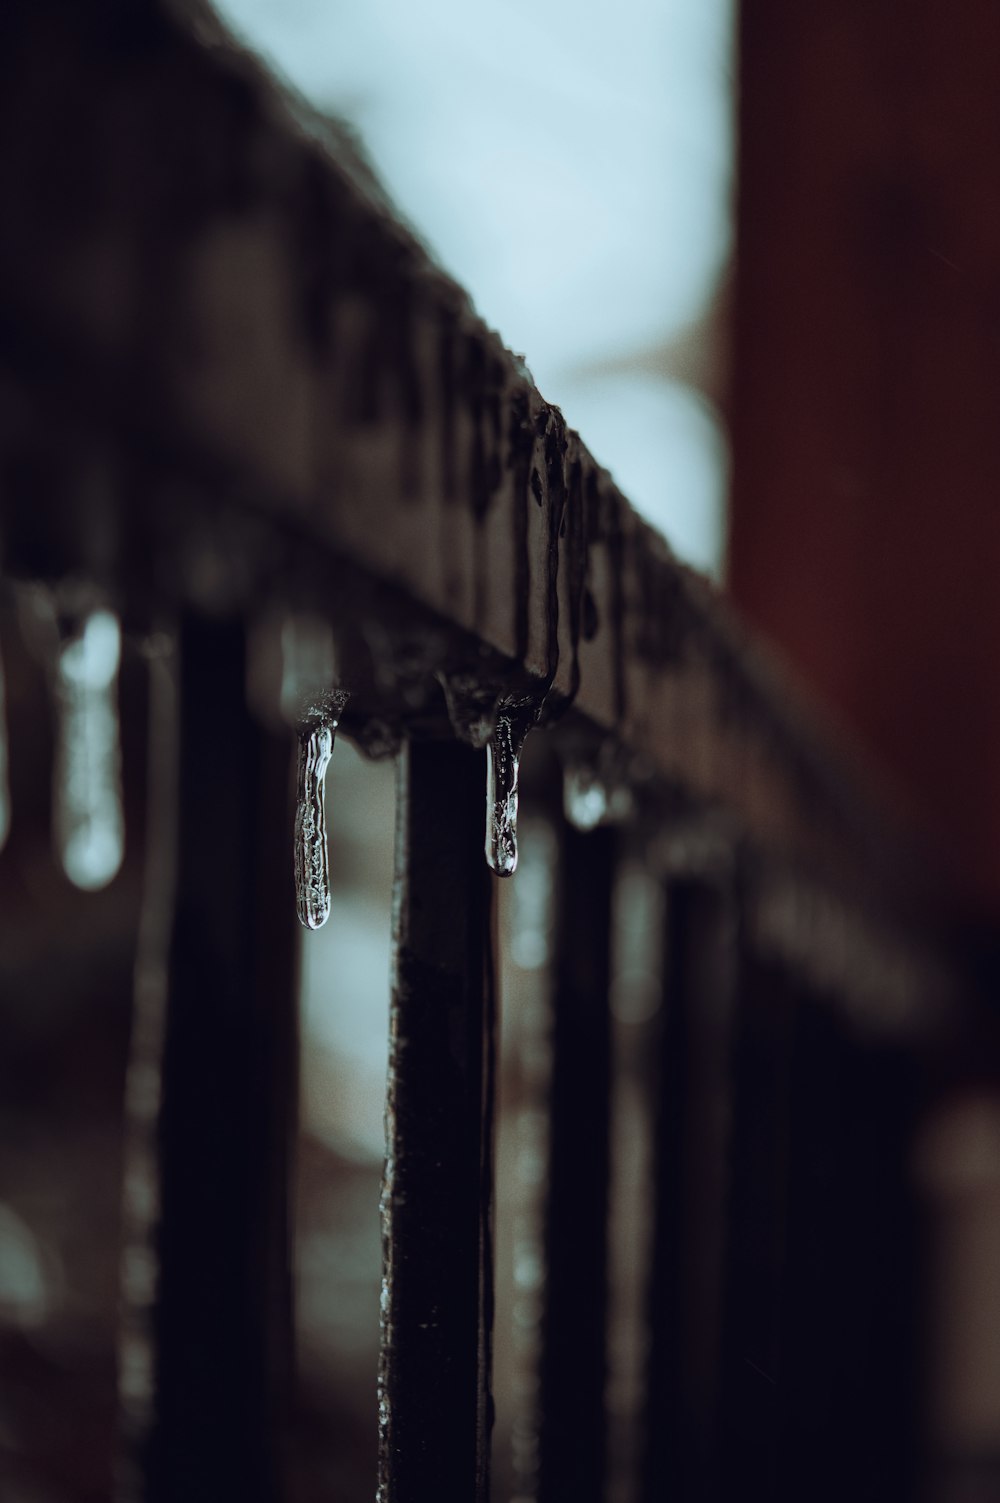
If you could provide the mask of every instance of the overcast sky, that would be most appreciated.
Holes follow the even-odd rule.
[[[721,555],[726,462],[720,429],[705,398],[669,376],[668,343],[702,315],[729,255],[731,167],[731,18],[728,0],[617,0],[615,6],[576,0],[421,0],[225,0],[220,8],[231,24],[317,105],[351,119],[392,196],[444,267],[468,288],[482,316],[525,358],[544,397],[556,403],[633,502],[689,561],[716,570]]]

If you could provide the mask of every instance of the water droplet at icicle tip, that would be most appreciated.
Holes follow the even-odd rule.
[[[301,727],[298,738],[297,787],[294,840],[295,889],[298,918],[304,928],[316,931],[327,922],[331,906],[325,796],[325,777],[332,755],[335,736],[335,721],[326,720]]]
[[[509,877],[515,872],[517,864],[517,825],[519,762],[527,726],[515,726],[510,713],[500,712],[497,717],[495,729],[487,745],[487,797],[485,853],[489,867],[498,877]]]
[[[118,872],[124,853],[124,820],[121,789],[121,761],[117,698],[117,684],[121,650],[121,629],[117,616],[105,609],[95,609],[77,616],[70,627],[60,632],[56,676],[56,695],[58,719],[54,803],[54,828],[58,855],[67,877],[82,890],[97,890],[107,885]]]

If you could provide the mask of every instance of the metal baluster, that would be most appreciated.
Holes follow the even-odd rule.
[[[649,1300],[650,1332],[642,1499],[658,1503],[664,1498],[710,1500],[719,1497],[719,1370],[722,1276],[730,1135],[730,1062],[736,976],[737,933],[734,904],[726,888],[706,880],[674,880],[668,894],[668,921],[654,1178],[654,1228]]]
[[[787,1263],[782,1305],[782,1359],[787,1372],[786,1399],[776,1498],[789,1501],[807,1494],[818,1503],[831,1503],[848,1495],[866,1503],[923,1496],[917,1473],[920,1352],[918,1234],[910,1160],[917,1077],[905,1045],[852,1032],[838,1000],[802,991],[795,1030],[791,1105]]]
[[[495,1010],[491,931],[491,877],[482,858],[484,756],[458,743],[408,744],[399,758],[393,980],[383,1215],[384,1268],[380,1408],[379,1498],[385,1503],[484,1503],[488,1496],[492,1403],[489,1390],[492,1311],[492,1137]]]
[[[653,1136],[657,1045],[662,1001],[665,895],[658,872],[639,855],[621,863],[615,886],[615,914],[611,997],[612,1031],[611,1172],[609,1218],[609,1366],[606,1396],[609,1429],[608,1503],[637,1503],[640,1485],[648,1310],[647,1301],[652,1235]]]
[[[176,636],[163,628],[147,641],[148,693],[143,887],[133,989],[131,1030],[126,1078],[122,1208],[121,1307],[118,1336],[119,1429],[115,1496],[118,1503],[139,1503],[146,1496],[145,1469],[155,1411],[155,1309],[159,1280],[157,1241],[160,1212],[160,1170],[157,1138],[162,1091],[162,1061],[166,1022],[169,944],[175,901],[178,824],[178,701]]]
[[[786,1275],[792,1067],[798,1000],[793,980],[782,967],[765,961],[741,943],[734,1068],[734,1094],[730,1192],[728,1214],[722,1366],[722,1446],[723,1497],[775,1498],[787,1401],[788,1375],[782,1338],[782,1314]]]
[[[555,962],[549,1177],[541,1360],[538,1498],[544,1503],[596,1503],[604,1496],[606,1445],[605,1423],[607,1228],[609,1160],[610,1018],[608,1002],[615,834],[606,827],[583,834],[564,824],[560,850]]]
[[[292,740],[270,735],[251,717],[245,702],[245,639],[242,625],[187,618],[179,637],[176,888],[165,958],[166,1012],[160,1075],[158,1271],[153,1315],[155,1396],[151,1427],[141,1458],[147,1503],[215,1503],[230,1496],[244,1503],[272,1503],[280,1494],[281,1448],[291,1353],[288,1181],[294,1124],[297,1059],[295,908],[290,855]]]

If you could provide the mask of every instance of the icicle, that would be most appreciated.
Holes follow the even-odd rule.
[[[9,765],[8,742],[5,702],[5,689],[2,660],[0,662],[0,848],[1,850],[9,834],[11,819],[11,811],[8,769]]]
[[[323,926],[329,917],[331,903],[325,805],[325,775],[333,752],[335,723],[326,722],[302,729],[299,734],[295,831],[295,881],[298,918],[305,929],[316,930]]]
[[[117,701],[117,680],[121,651],[121,633],[119,619],[107,609],[96,609],[74,616],[71,627],[60,631],[56,679],[58,718],[54,798],[54,830],[58,854],[67,877],[82,890],[97,890],[108,884],[120,868],[124,851],[124,819],[121,796],[120,753]]]
[[[517,823],[519,760],[524,740],[534,718],[505,707],[498,712],[494,731],[487,745],[487,811],[485,853],[490,868],[500,877],[512,876],[517,866]]]
[[[297,911],[300,924],[313,931],[327,923],[331,905],[325,799],[325,777],[333,752],[336,731],[348,694],[330,686],[336,677],[336,656],[332,633],[327,623],[318,617],[297,615],[286,618],[281,631],[282,663],[281,707],[284,719],[295,727],[298,736],[297,791],[294,836],[294,866]]]

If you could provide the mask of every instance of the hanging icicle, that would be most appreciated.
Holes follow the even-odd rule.
[[[316,930],[323,926],[329,917],[331,905],[325,803],[325,776],[333,751],[335,727],[332,722],[299,731],[295,828],[295,881],[298,918],[305,929]]]
[[[487,801],[485,853],[488,864],[498,877],[512,876],[517,866],[517,825],[519,762],[525,738],[534,718],[521,707],[502,707],[497,714],[495,728],[487,746]]]
[[[282,717],[296,728],[298,739],[296,805],[294,829],[294,865],[297,913],[300,923],[309,930],[320,929],[329,918],[331,904],[325,796],[325,777],[333,752],[336,732],[348,695],[332,685],[337,671],[332,633],[326,623],[316,618],[295,616],[283,623],[281,635],[283,670],[281,692]]]
[[[60,619],[56,676],[57,730],[54,795],[54,831],[57,853],[68,879],[81,889],[92,891],[106,886],[118,872],[124,853],[124,817],[122,805],[117,683],[121,651],[121,628],[116,614],[101,607]]]

